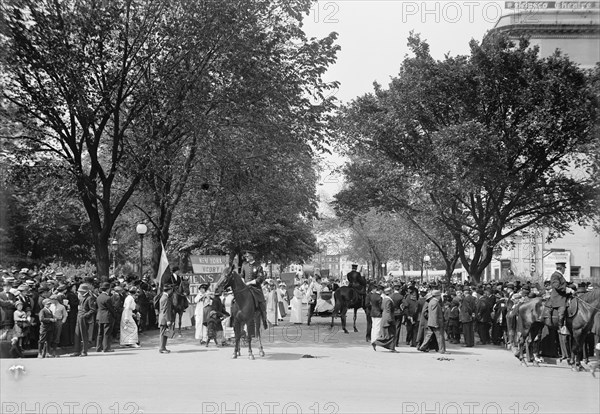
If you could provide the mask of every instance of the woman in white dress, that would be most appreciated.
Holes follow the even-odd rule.
[[[200,341],[200,344],[206,343],[208,334],[206,325],[204,325],[204,309],[206,306],[210,306],[210,297],[207,293],[208,286],[207,284],[203,284],[199,286],[199,291],[194,300],[195,305],[196,303],[195,312],[195,339]]]
[[[124,301],[122,314],[120,324],[120,345],[132,347],[136,348],[139,347],[138,327],[134,318],[134,313],[137,312],[135,298],[138,293],[137,287],[131,287],[128,291],[128,293]]]
[[[266,300],[267,320],[271,326],[277,325],[277,291],[274,283],[271,282],[267,284],[267,293],[265,294]]]
[[[291,308],[290,323],[301,324],[302,322],[302,300],[304,295],[300,288],[301,282],[297,281],[295,285],[293,296],[291,303]]]
[[[222,320],[224,338],[226,341],[230,339],[235,337],[234,330],[232,326],[230,326],[231,322],[231,317],[229,316]],[[222,301],[223,304],[227,313],[231,314],[231,308],[233,300],[233,294],[230,288],[224,292],[224,297]]]

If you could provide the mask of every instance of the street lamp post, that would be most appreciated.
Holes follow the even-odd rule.
[[[143,277],[143,239],[148,230],[146,225],[142,223],[141,223],[136,226],[136,231],[140,236],[140,281]]]
[[[113,240],[111,243],[113,254],[113,273],[116,277],[116,256],[119,242],[115,239],[113,239]]]

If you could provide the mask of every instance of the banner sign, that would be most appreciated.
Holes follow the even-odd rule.
[[[198,292],[198,287],[202,284],[206,283],[210,285],[211,289],[214,290],[214,285],[219,279],[223,270],[228,266],[229,262],[228,256],[205,255],[201,256],[197,255],[192,255],[190,259],[192,266],[193,274],[188,275],[190,279],[190,295],[195,296]]]
[[[596,1],[505,1],[505,9],[526,10],[543,10],[547,9],[566,10],[581,10],[596,9],[600,8],[600,2]]]

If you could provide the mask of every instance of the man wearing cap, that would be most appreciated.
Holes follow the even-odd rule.
[[[74,353],[71,354],[72,357],[83,356],[87,356],[89,336],[89,326],[94,322],[94,318],[96,311],[95,302],[92,298],[89,286],[86,284],[81,284],[78,289],[78,294],[79,304],[74,339]]]
[[[549,299],[546,303],[546,307],[551,308],[551,312],[557,309],[558,317],[558,321],[559,333],[563,335],[567,335],[568,331],[565,325],[565,320],[567,297],[573,293],[573,289],[569,287],[563,275],[566,269],[566,262],[558,262],[556,265],[556,271],[551,275],[550,284],[552,287],[552,291]]]
[[[166,347],[169,330],[173,323],[172,297],[173,285],[167,282],[163,287],[163,292],[160,299],[158,321],[160,329],[160,345],[159,352],[162,354],[171,352]]]
[[[263,268],[255,260],[253,251],[246,251],[244,256],[246,260],[242,265],[241,272],[241,276],[248,286],[253,287],[252,292],[254,293],[253,297],[254,297],[261,312],[263,321],[264,329],[268,329],[266,305],[266,300],[262,288],[262,284],[265,278]]]
[[[116,318],[116,314],[111,295],[109,294],[110,286],[110,282],[103,282],[100,286],[100,291],[101,291],[96,300],[97,310],[98,332],[96,346],[97,353],[102,351],[106,353],[115,351],[111,349],[112,331],[112,327]]]

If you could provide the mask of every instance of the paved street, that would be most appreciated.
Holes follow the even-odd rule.
[[[375,352],[365,341],[365,321],[362,313],[359,317],[359,333],[342,334],[339,328],[339,319],[333,332],[328,326],[328,319],[316,318],[312,327],[284,324],[271,330],[264,340],[266,356],[252,361],[248,359],[245,348],[241,359],[231,360],[232,347],[218,348],[213,343],[207,348],[196,343],[191,330],[185,331],[182,338],[175,338],[168,343],[172,354],[162,355],[157,352],[157,330],[142,338],[142,349],[118,349],[112,354],[97,354],[92,351],[87,358],[1,360],[2,413],[42,412],[173,413],[201,412],[206,413],[274,413],[281,412],[336,413],[382,412],[425,413],[456,413],[483,412],[534,413],[599,412],[599,380],[588,373],[576,373],[564,366],[521,367],[511,353],[492,345],[468,349],[449,344],[450,354],[422,353],[403,345],[396,355],[383,350]],[[24,366],[27,373],[15,379],[9,368],[17,364]]]

